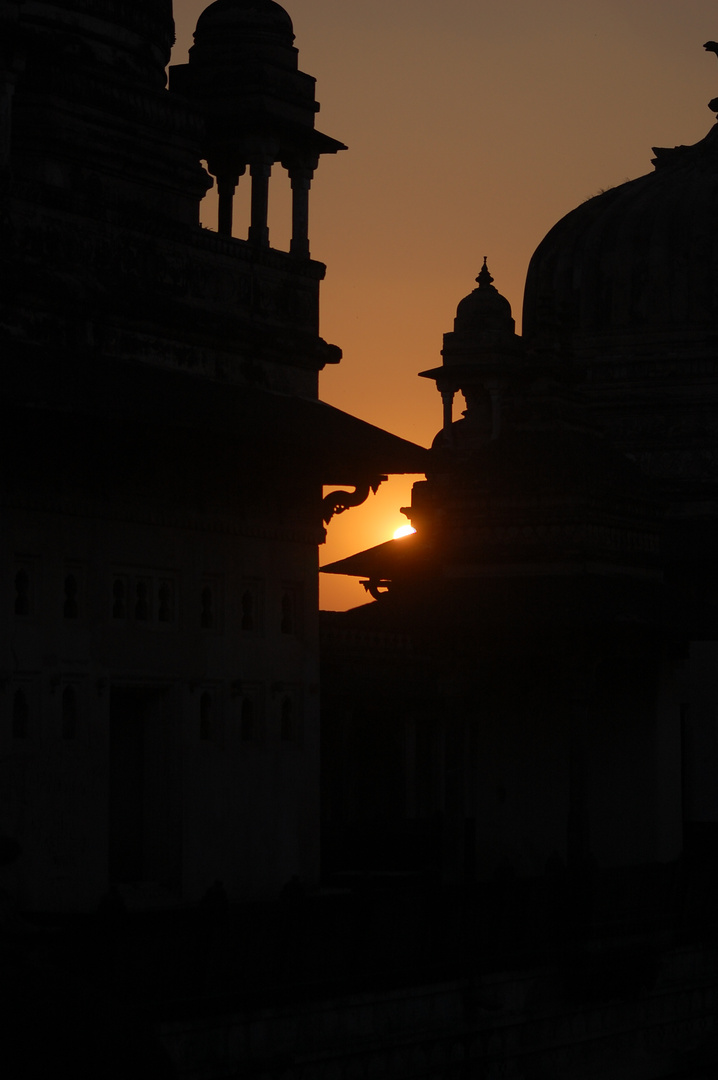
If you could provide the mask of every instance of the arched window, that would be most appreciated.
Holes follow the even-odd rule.
[[[74,619],[78,617],[79,610],[78,605],[78,585],[77,578],[72,574],[65,576],[64,587],[63,617],[67,619]]]
[[[78,717],[77,698],[75,689],[71,686],[67,686],[63,689],[61,705],[61,735],[64,740],[72,740],[76,738]]]
[[[15,739],[27,739],[29,736],[29,707],[26,693],[24,689],[19,688],[15,692],[13,697],[12,718],[12,737]]]
[[[200,703],[200,739],[203,741],[211,741],[213,734],[213,705],[212,696],[208,691],[201,694]]]

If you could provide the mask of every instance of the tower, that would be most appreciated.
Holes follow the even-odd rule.
[[[3,102],[0,336],[3,376],[0,559],[0,831],[19,843],[18,880],[25,906],[50,910],[90,910],[111,887],[130,905],[192,903],[218,878],[235,898],[272,898],[293,874],[310,884],[319,876],[317,546],[323,538],[321,484],[361,484],[393,470],[416,471],[418,449],[318,401],[318,372],[342,353],[319,336],[319,286],[326,268],[308,255],[306,200],[298,196],[293,252],[272,250],[266,234],[266,172],[278,155],[300,170],[331,143],[313,131],[313,80],[298,73],[289,17],[276,4],[215,4],[202,19],[190,68],[210,103],[165,87],[174,24],[169,1],[70,0],[64,3],[1,5],[0,88]],[[206,153],[224,178],[223,151],[244,152],[256,176],[255,229],[248,241],[199,227],[199,203],[212,182],[200,161]],[[229,72],[223,68],[224,17],[247,16],[231,43]]]
[[[210,172],[216,177],[219,197],[219,233],[228,236],[232,234],[233,200],[239,178],[249,171],[252,188],[249,240],[258,249],[270,246],[267,222],[270,175],[274,165],[280,162],[290,175],[293,197],[291,253],[300,259],[309,257],[309,189],[320,155],[347,149],[343,144],[318,132],[313,123],[320,106],[315,102],[314,78],[298,70],[298,56],[290,17],[274,0],[215,0],[199,18],[188,64],[171,69],[171,87],[195,102],[206,119],[202,150]]]

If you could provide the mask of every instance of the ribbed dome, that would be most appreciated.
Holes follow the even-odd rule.
[[[654,172],[593,197],[562,219],[548,234],[534,254],[528,270],[524,306],[524,337],[537,339],[547,332],[558,332],[577,340],[624,333],[673,335],[696,330],[718,330],[718,232],[715,227],[718,204],[718,125],[697,145],[656,151]]]
[[[201,15],[197,24],[195,40],[206,39],[209,35],[226,38],[232,43],[238,39],[244,40],[248,37],[270,38],[291,46],[294,38],[292,21],[287,12],[278,4],[270,0],[216,0]]]

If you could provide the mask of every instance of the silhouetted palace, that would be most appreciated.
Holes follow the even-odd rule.
[[[484,260],[476,289],[461,302],[433,378],[443,398],[443,428],[428,452],[318,401],[318,373],[342,353],[319,337],[319,286],[326,268],[310,257],[309,196],[319,158],[346,148],[315,128],[314,79],[299,70],[290,16],[272,0],[215,0],[200,17],[188,63],[166,71],[174,36],[171,0],[0,0],[0,361],[2,365],[2,569],[0,573],[0,1006],[5,1023],[0,1062],[9,1078],[42,1076],[51,1068],[76,1077],[437,1078],[701,1078],[715,1075],[718,1001],[718,232],[718,127],[696,146],[656,151],[655,172],[587,201],[550,231],[529,266],[522,338]],[[390,473],[426,473],[406,511],[417,532],[324,568],[362,577],[374,601],[347,613],[323,613],[320,680],[317,551],[332,515],[359,503]],[[293,192],[290,250],[272,248],[267,224],[273,177],[285,169]],[[217,231],[199,226],[199,203],[216,182]],[[233,222],[237,186],[251,188],[250,221]],[[349,488],[324,499],[323,484]],[[467,409],[454,420],[457,392]]]

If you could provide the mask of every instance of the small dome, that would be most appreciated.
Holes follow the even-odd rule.
[[[484,256],[484,263],[477,279],[478,287],[459,303],[454,324],[454,333],[462,338],[490,335],[514,334],[515,326],[509,301],[493,286],[493,279],[487,267],[487,258]]]
[[[270,0],[215,0],[201,15],[198,21],[195,37],[204,37],[209,34],[227,36],[232,40],[238,38],[271,38],[285,44],[292,45],[294,38],[292,21],[287,12],[278,4]]]

